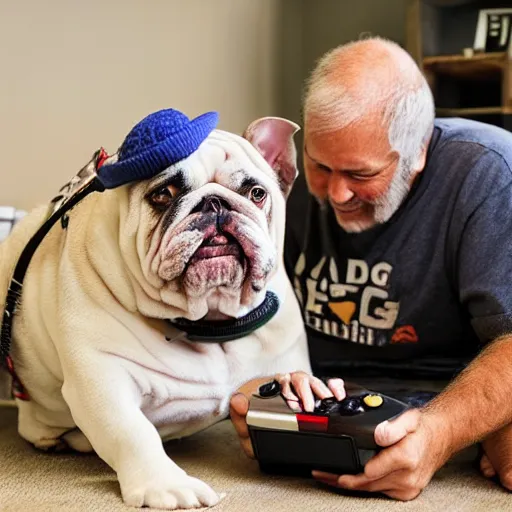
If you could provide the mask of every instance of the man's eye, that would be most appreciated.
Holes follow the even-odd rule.
[[[165,188],[159,189],[150,195],[149,200],[152,205],[159,208],[163,208],[170,205],[174,196],[172,192],[166,186]]]
[[[379,172],[375,172],[377,173],[368,174],[348,173],[346,174],[352,179],[358,181],[365,181],[369,180],[373,178],[379,174]]]
[[[266,198],[267,192],[262,187],[256,186],[251,189],[250,194],[250,198],[254,203],[258,204],[262,203],[265,198]]]
[[[317,164],[317,168],[322,171],[325,172],[330,173],[331,171],[332,170],[328,167],[322,164]]]

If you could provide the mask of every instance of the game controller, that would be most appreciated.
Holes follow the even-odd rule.
[[[381,449],[374,441],[374,432],[377,425],[386,420],[391,420],[410,408],[408,404],[382,394],[376,393],[351,383],[345,383],[346,398],[339,402],[335,397],[316,400],[314,412],[297,412],[290,408],[282,394],[279,382],[274,380],[261,386],[258,391],[251,397],[246,420],[255,455],[261,470],[266,473],[310,476],[313,469],[339,474],[356,474],[362,472],[367,461]]]

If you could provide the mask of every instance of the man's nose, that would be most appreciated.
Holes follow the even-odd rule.
[[[347,202],[351,200],[355,195],[350,188],[347,182],[347,178],[339,173],[334,173],[329,177],[328,190],[328,195],[331,200],[335,203],[342,204]]]

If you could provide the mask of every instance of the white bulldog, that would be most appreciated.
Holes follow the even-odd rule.
[[[67,445],[81,452],[94,451],[117,472],[125,504],[172,509],[215,505],[219,497],[209,486],[186,473],[166,455],[161,440],[188,436],[228,417],[230,395],[247,380],[280,372],[311,371],[301,314],[283,265],[282,256],[285,222],[285,200],[296,176],[296,153],[293,137],[299,126],[281,118],[263,118],[252,123],[242,137],[214,129],[194,153],[150,179],[89,195],[70,212],[67,230],[56,224],[35,253],[26,276],[20,304],[13,325],[12,359],[17,373],[31,399],[19,401],[19,434],[38,448],[47,449]],[[269,290],[279,297],[280,308],[267,324],[239,339],[225,343],[189,342],[167,319],[209,320],[216,321],[240,317],[259,307]],[[0,307],[4,308],[5,296],[15,263],[29,239],[44,221],[47,206],[29,212],[0,247]]]

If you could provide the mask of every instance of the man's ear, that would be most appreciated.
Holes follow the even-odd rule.
[[[428,145],[425,145],[415,163],[414,167],[414,171],[419,172],[417,173],[422,172],[426,164],[427,155],[428,149]]]
[[[257,149],[277,175],[283,194],[287,197],[296,178],[298,173],[297,168],[297,153],[294,141],[294,134],[301,128],[297,124],[285,119],[276,117],[265,117],[254,121],[244,130],[243,137],[246,139]]]

